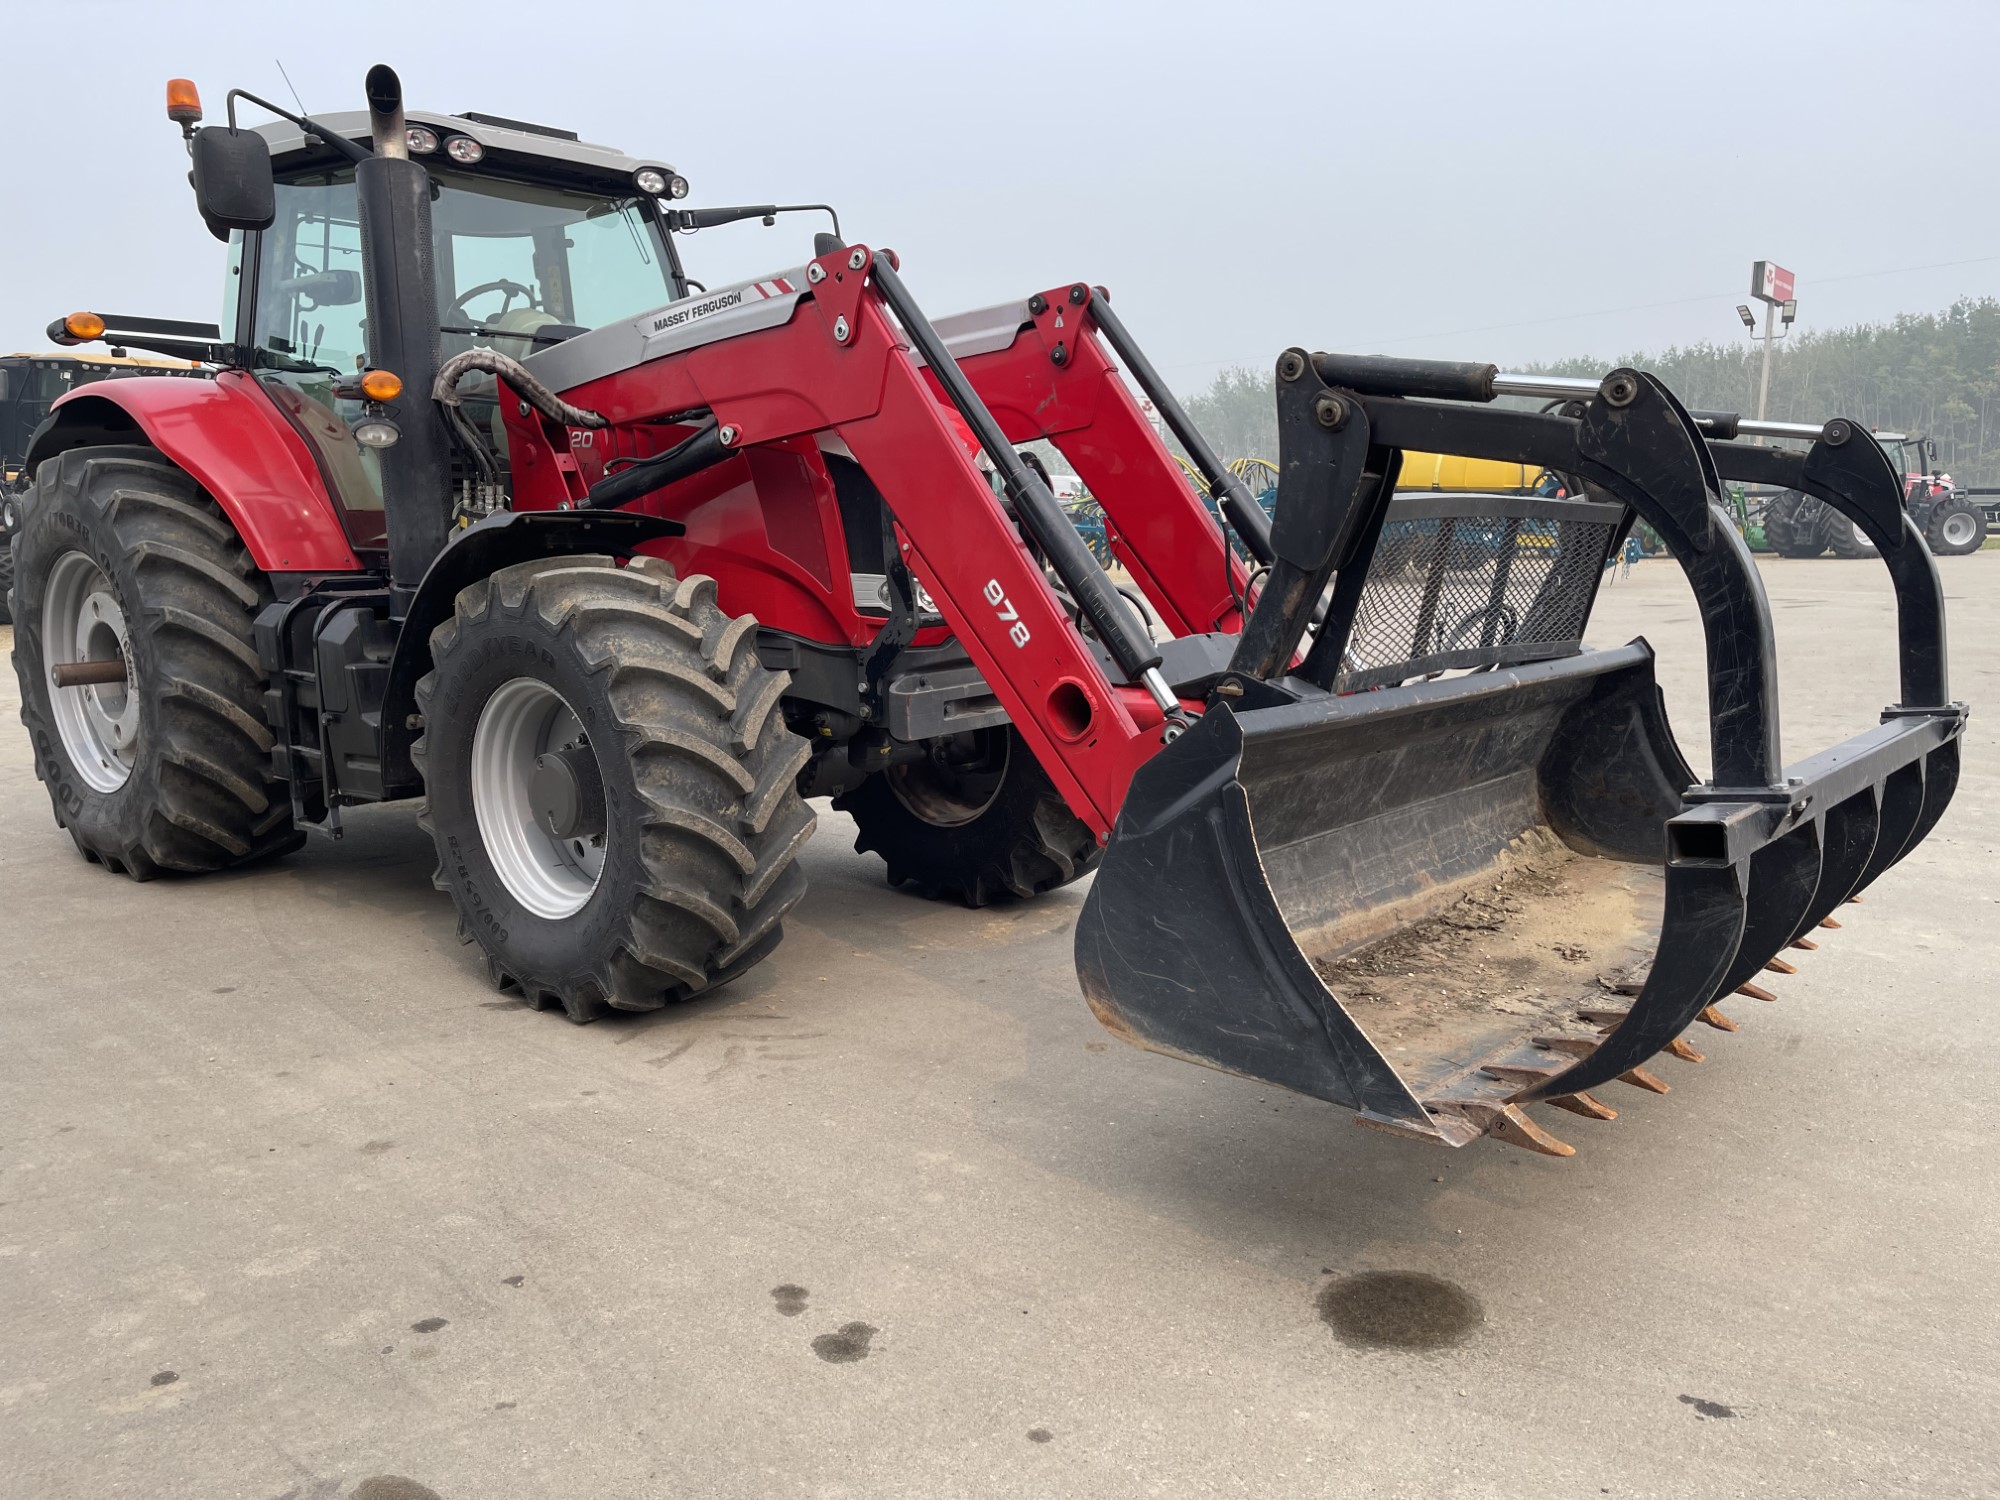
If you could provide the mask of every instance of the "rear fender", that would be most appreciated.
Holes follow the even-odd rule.
[[[362,565],[348,544],[327,489],[303,441],[244,371],[225,371],[212,379],[122,379],[84,384],[60,398],[33,437],[26,459],[27,469],[66,450],[98,444],[144,441],[195,479],[225,511],[258,567],[265,572],[337,573],[358,571]]]

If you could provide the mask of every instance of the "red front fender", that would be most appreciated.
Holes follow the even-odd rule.
[[[227,513],[258,567],[266,572],[351,572],[360,568],[314,460],[297,433],[246,373],[226,370],[213,379],[121,379],[83,384],[57,400],[27,459],[29,467],[61,451],[86,444],[131,442],[136,433],[196,480]]]

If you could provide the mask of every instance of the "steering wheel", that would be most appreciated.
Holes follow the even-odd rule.
[[[472,323],[479,322],[492,323],[505,316],[517,293],[529,308],[537,305],[533,288],[508,279],[497,279],[476,286],[459,295],[450,306],[443,321]],[[474,319],[466,305],[479,297],[495,292],[503,293],[503,301],[497,312],[487,319]]]

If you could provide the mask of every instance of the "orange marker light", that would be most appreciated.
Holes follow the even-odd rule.
[[[399,396],[403,388],[400,378],[390,371],[377,369],[365,373],[360,382],[360,389],[366,399],[376,402],[388,402]]]
[[[181,78],[168,80],[166,91],[167,117],[177,124],[189,125],[199,123],[203,116],[202,108],[196,86],[192,80]]]
[[[102,317],[89,312],[78,312],[68,315],[63,321],[64,332],[73,338],[84,341],[99,339],[104,333],[107,325]]]

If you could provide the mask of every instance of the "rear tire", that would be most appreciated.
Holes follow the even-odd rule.
[[[770,954],[782,937],[782,919],[805,892],[796,856],[816,825],[796,786],[811,747],[788,730],[778,704],[789,680],[758,661],[752,616],[729,617],[716,604],[712,578],[677,579],[664,561],[644,557],[621,569],[609,557],[559,557],[510,566],[460,592],[453,616],[432,633],[433,669],[416,687],[424,731],[411,752],[427,788],[420,824],[432,834],[440,860],[433,882],[457,905],[462,940],[480,944],[496,988],[517,988],[536,1010],[558,1002],[572,1021],[588,1023],[615,1009],[649,1010],[724,983]],[[535,780],[544,761],[565,756],[595,788],[578,799],[598,810],[581,825],[544,823]]]
[[[1071,811],[1011,724],[959,735],[939,743],[931,761],[890,767],[835,799],[834,807],[851,815],[859,826],[855,849],[882,856],[890,885],[907,885],[930,899],[949,898],[976,909],[1004,897],[1027,898],[1066,885],[1093,869],[1101,853],[1093,832]]]
[[[1970,500],[1950,500],[1941,505],[1931,520],[1926,539],[1934,554],[1948,556],[1966,555],[1981,550],[1986,540],[1987,526],[1984,512]]]
[[[12,556],[18,567],[14,659],[38,777],[48,786],[56,818],[87,858],[142,881],[166,871],[210,872],[287,852],[304,840],[292,826],[288,793],[271,771],[272,734],[261,715],[265,676],[254,645],[253,621],[272,593],[225,515],[188,475],[147,447],[74,449],[40,465],[33,493],[24,497]],[[123,655],[129,681],[99,688],[54,688],[49,673],[58,662]]]
[[[0,542],[0,624],[11,624],[13,619],[12,609],[13,601],[12,593],[15,571],[11,541]]]
[[[1827,548],[1823,525],[1826,508],[1811,497],[1788,491],[1771,500],[1764,517],[1764,536],[1773,551],[1782,557],[1802,559],[1819,557]]]
[[[1879,551],[1856,522],[1827,506],[1821,506],[1825,513],[1825,534],[1828,548],[1834,557],[1851,560],[1877,557]]]

